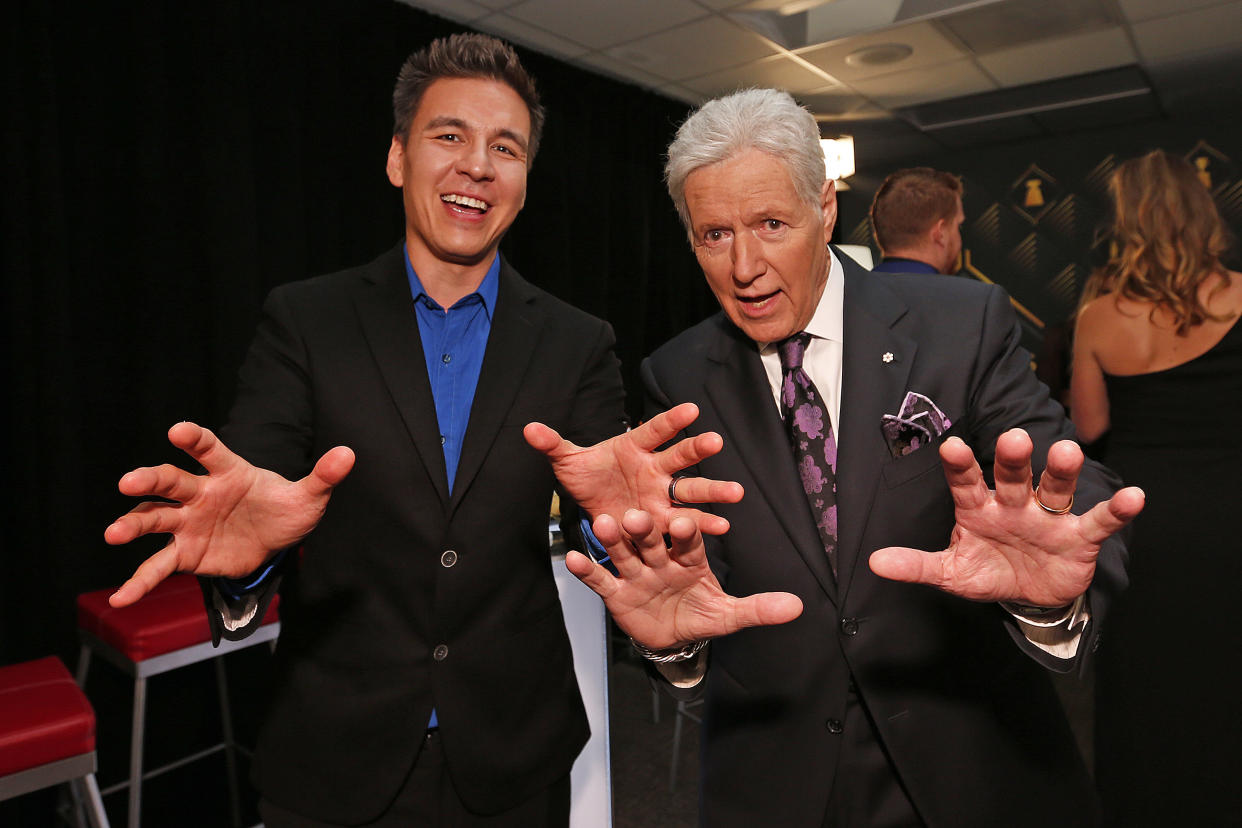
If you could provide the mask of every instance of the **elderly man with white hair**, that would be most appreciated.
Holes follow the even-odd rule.
[[[643,363],[651,411],[692,439],[665,454],[695,448],[696,478],[639,479],[621,459],[634,434],[582,452],[539,427],[528,427],[528,440],[548,453],[558,474],[581,489],[607,485],[599,467],[587,481],[588,457],[634,484],[634,510],[595,518],[594,531],[610,556],[607,567],[574,553],[567,565],[603,597],[616,620],[677,694],[705,694],[701,799],[702,825],[861,828],[897,826],[1088,826],[1099,820],[1090,780],[1046,672],[1080,671],[1094,650],[1110,601],[1126,584],[1124,545],[1115,536],[1143,507],[1143,495],[1082,456],[1063,413],[1031,371],[1010,303],[1001,289],[960,279],[868,273],[828,245],[836,217],[835,185],[825,179],[815,119],[782,91],[756,89],[707,102],[682,125],[668,152],[667,185],[722,312],[675,337]]]

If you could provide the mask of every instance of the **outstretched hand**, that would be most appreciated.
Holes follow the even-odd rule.
[[[666,532],[675,516],[689,517],[703,534],[720,535],[730,528],[726,519],[683,504],[732,503],[742,500],[743,487],[735,482],[686,477],[676,480],[676,502],[670,498],[670,484],[676,473],[720,452],[724,440],[714,431],[686,438],[662,451],[656,451],[694,421],[698,415],[697,405],[686,402],[658,415],[630,431],[588,447],[578,447],[544,424],[532,422],[523,431],[528,444],[548,456],[555,475],[570,496],[591,516],[609,515],[618,521],[630,509],[641,509],[650,515],[660,533]]]
[[[294,483],[275,473],[250,464],[228,449],[211,431],[186,421],[169,429],[169,441],[199,462],[207,472],[198,476],[171,465],[135,469],[120,478],[119,491],[134,497],[157,497],[174,502],[148,501],[139,504],[104,530],[107,544],[125,544],[145,534],[171,534],[168,544],[146,560],[109,600],[114,608],[133,604],[175,571],[212,576],[241,577],[257,569],[275,552],[299,543],[318,524],[333,490],[352,470],[355,455],[347,447],[336,447],[325,454],[306,477]]]
[[[786,623],[798,617],[803,609],[801,599],[789,593],[762,593],[738,599],[725,593],[707,563],[702,535],[690,517],[674,516],[668,528],[672,546],[667,546],[651,515],[632,509],[619,522],[607,514],[595,518],[593,528],[617,569],[617,577],[585,555],[572,550],[565,559],[568,569],[601,597],[618,626],[635,640],[652,649],[662,649],[729,634],[746,627]]]
[[[870,567],[877,575],[899,581],[927,584],[974,601],[1008,601],[1049,608],[1069,605],[1091,585],[1101,543],[1135,518],[1144,506],[1144,493],[1136,487],[1124,488],[1082,515],[1050,513],[1070,507],[1084,458],[1081,449],[1073,441],[1061,441],[1051,446],[1036,497],[1030,460],[1034,446],[1022,429],[1012,429],[998,438],[994,465],[995,491],[989,489],[971,449],[957,437],[945,441],[939,451],[955,505],[956,522],[948,549],[934,553],[895,546],[878,550],[870,556]]]

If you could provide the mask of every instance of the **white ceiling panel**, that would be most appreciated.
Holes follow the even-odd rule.
[[[563,0],[529,0],[506,11],[509,15],[595,49],[600,49],[640,38],[708,14],[707,10],[691,0],[627,0],[621,3],[614,0],[578,0],[568,3]]]
[[[854,89],[882,106],[893,108],[931,101],[953,98],[993,90],[997,85],[980,71],[971,59],[963,59],[933,67],[887,74],[876,78],[854,82],[850,84]]]
[[[740,88],[758,86],[783,89],[792,93],[807,91],[824,87],[830,82],[823,75],[808,68],[801,63],[784,55],[776,55],[769,58],[696,78],[684,80],[683,86],[708,95],[726,94]]]
[[[474,0],[477,2],[494,10],[502,10],[508,7],[518,5],[526,0]]]
[[[458,22],[472,22],[492,12],[491,8],[469,0],[400,0],[406,4]]]
[[[667,97],[693,105],[697,105],[706,101],[708,97],[695,92],[684,87],[678,84],[666,84],[655,90]]]
[[[978,57],[978,62],[1003,86],[1017,86],[1126,65],[1137,62],[1137,57],[1124,30],[1118,26],[1058,39],[1031,44]]]
[[[718,17],[713,16],[608,50],[610,55],[639,69],[678,82],[754,61],[775,53],[776,49],[757,35]]]
[[[798,52],[799,56],[821,68],[840,81],[850,83],[891,73],[907,73],[911,70],[934,65],[940,65],[965,56],[964,52],[940,33],[931,23],[923,22],[844,39],[826,46],[809,48]],[[874,47],[889,44],[904,44],[913,50],[909,57],[895,64],[880,65],[852,64],[846,60],[850,54],[867,47]]]
[[[477,21],[478,26],[493,34],[555,57],[571,59],[585,54],[591,50],[581,44],[557,36],[545,30],[501,13],[490,15]]]
[[[1135,24],[1133,28],[1134,37],[1143,60],[1155,62],[1242,43],[1242,1],[1151,20]]]
[[[1118,3],[1127,19],[1135,22],[1172,15],[1207,7],[1226,4],[1234,0],[1118,0]]]
[[[628,79],[632,83],[636,83],[651,89],[657,89],[666,84],[666,79],[644,73],[630,65],[617,60],[606,54],[598,53],[593,53],[579,58],[575,62],[579,64],[599,71],[607,75],[624,81]]]

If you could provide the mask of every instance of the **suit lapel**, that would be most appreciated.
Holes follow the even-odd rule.
[[[836,253],[845,271],[842,389],[838,467],[839,577],[843,596],[860,561],[860,547],[883,466],[891,459],[880,425],[884,413],[897,413],[905,393],[909,374],[918,344],[894,330],[894,325],[907,312],[904,303],[887,286],[885,277],[872,275],[843,254]]]
[[[709,358],[705,389],[727,434],[735,436],[725,448],[735,450],[757,483],[759,492],[747,497],[762,496],[826,594],[835,599],[836,585],[790,452],[787,448],[788,439],[754,343],[721,317],[722,331]]]
[[[456,508],[478,472],[511,408],[536,348],[540,333],[539,312],[534,303],[535,292],[502,257],[499,288],[487,345],[473,401],[453,488],[450,508]]]
[[[439,434],[438,423],[415,312],[405,269],[403,248],[399,246],[380,258],[366,276],[366,281],[356,303],[361,325],[391,396],[403,420],[416,450],[443,504],[448,504],[447,474]]]

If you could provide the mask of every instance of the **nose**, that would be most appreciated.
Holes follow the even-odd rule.
[[[488,141],[475,141],[465,148],[458,158],[457,168],[459,172],[477,181],[490,180],[494,177],[495,171]]]
[[[747,284],[753,281],[767,271],[762,242],[751,233],[744,230],[735,234],[730,247],[733,265],[733,277],[736,282]]]

